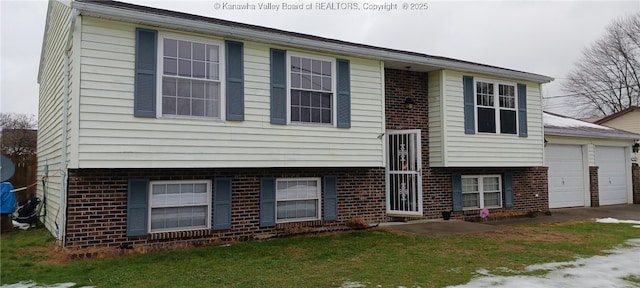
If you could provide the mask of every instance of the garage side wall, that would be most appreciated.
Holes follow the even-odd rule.
[[[632,172],[633,192],[633,203],[636,204],[640,204],[640,168],[639,164],[635,163],[634,163],[632,167]]]
[[[598,171],[599,167],[595,166],[591,166],[590,165],[589,170],[590,195],[591,207],[599,207],[599,192]]]

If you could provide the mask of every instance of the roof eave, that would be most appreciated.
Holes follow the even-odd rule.
[[[640,140],[640,135],[630,133],[626,135],[616,134],[605,135],[605,134],[596,133],[585,131],[565,129],[566,128],[548,127],[544,127],[544,134],[547,135],[564,136],[579,137],[594,138],[605,139],[628,140]]]
[[[411,64],[419,64],[433,66],[442,69],[449,69],[512,78],[540,83],[547,83],[555,80],[547,76],[472,63],[456,61],[452,59],[443,59],[427,55],[413,55],[416,53],[401,53],[404,51],[388,51],[388,50],[363,47],[358,47],[354,45],[330,43],[323,41],[264,31],[259,31],[241,27],[234,27],[213,23],[149,13],[85,2],[73,2],[72,7],[78,9],[82,15],[97,17],[136,23],[152,26],[163,27],[202,33],[210,33],[214,31],[220,36],[232,38],[250,40],[273,44],[294,46],[306,49],[327,52],[342,55],[351,55],[385,61],[399,61]]]

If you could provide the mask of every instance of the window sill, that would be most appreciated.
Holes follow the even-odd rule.
[[[226,121],[220,118],[202,117],[193,116],[193,117],[189,116],[171,115],[162,115],[158,117],[158,119],[162,119],[181,120],[186,120],[201,121],[214,122],[223,123]]]
[[[315,227],[322,226],[324,222],[322,219],[306,219],[304,220],[299,220],[284,222],[280,222],[276,223],[276,228],[281,229],[301,228],[302,227]]]
[[[476,130],[476,135],[487,135],[504,136],[508,136],[519,137],[519,134],[504,133],[500,133],[482,132],[477,132]],[[472,133],[471,135],[473,135]]]
[[[211,235],[212,230],[208,229],[198,229],[196,230],[170,231],[168,232],[152,232],[147,235],[148,240],[155,240],[174,239],[193,238],[207,236]]]
[[[333,124],[314,123],[295,122],[289,122],[288,125],[294,126],[313,127],[321,127],[334,128],[337,126]]]

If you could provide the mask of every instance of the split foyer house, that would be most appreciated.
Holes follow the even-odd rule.
[[[66,248],[135,246],[156,247],[227,240],[246,240],[302,232],[346,229],[348,222],[380,223],[397,217],[434,219],[451,210],[455,219],[478,214],[483,207],[497,213],[523,214],[548,208],[547,169],[544,165],[544,141],[541,84],[551,81],[550,77],[459,60],[365,45],[112,1],[51,1],[49,5],[39,74],[40,96],[39,175],[49,175],[46,185],[39,185],[39,195],[46,194],[45,224]]]

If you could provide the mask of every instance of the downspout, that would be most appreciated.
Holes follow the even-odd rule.
[[[72,8],[70,14],[70,25],[67,36],[63,56],[63,106],[61,144],[61,157],[60,190],[60,195],[58,219],[55,220],[60,224],[57,233],[57,239],[61,241],[64,247],[65,242],[67,198],[66,196],[67,158],[68,113],[69,89],[69,54],[71,47],[76,18],[80,14],[76,8]]]

